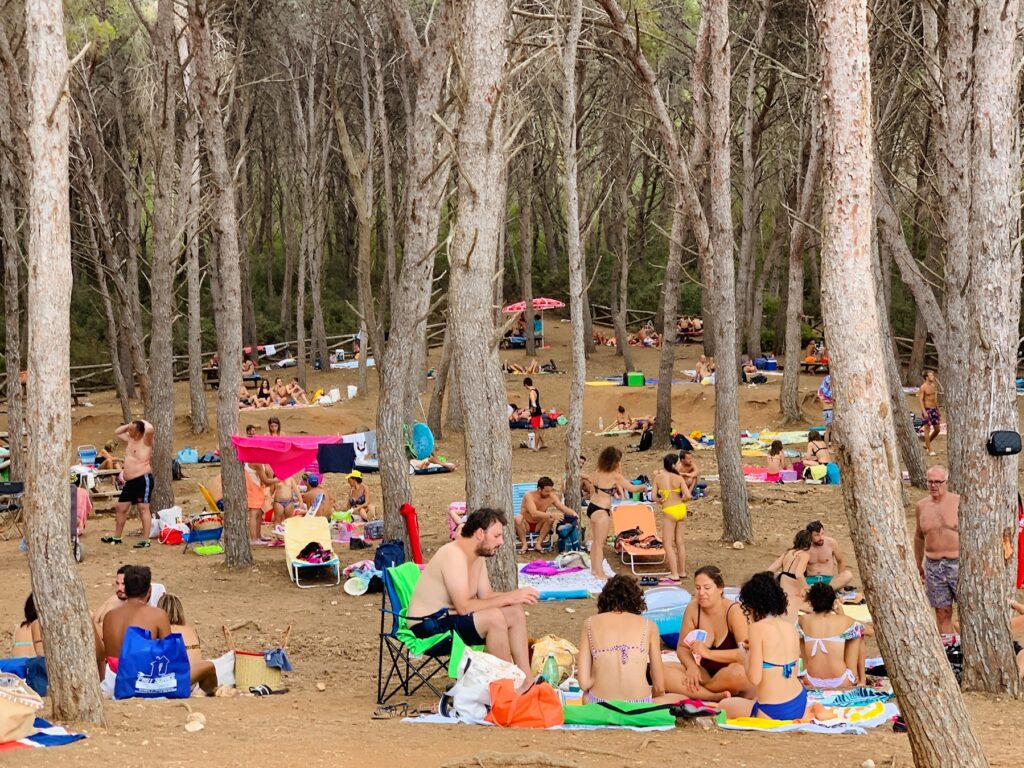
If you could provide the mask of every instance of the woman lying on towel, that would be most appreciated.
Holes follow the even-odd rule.
[[[617,575],[608,580],[598,598],[598,614],[587,619],[582,629],[579,649],[577,675],[586,704],[607,701],[628,702],[677,701],[678,695],[665,696],[664,672],[660,652],[660,637],[656,625],[640,615],[646,608],[643,594],[635,578],[625,575]],[[648,664],[651,682],[647,682]]]
[[[455,470],[458,466],[453,462],[442,460],[442,458],[432,454],[426,458],[421,460],[415,459],[410,459],[410,466],[415,473],[449,472]]]
[[[741,661],[740,645],[747,641],[747,623],[737,603],[724,597],[725,583],[720,570],[715,566],[704,566],[696,571],[694,577],[694,598],[684,611],[677,653],[681,663],[666,663],[665,668],[667,690],[708,701],[718,701],[734,694],[753,695],[753,688]]]
[[[837,595],[831,584],[817,583],[810,588],[807,596],[814,613],[800,616],[796,629],[803,641],[802,655],[806,672],[804,682],[809,687],[827,690],[845,689],[865,685],[865,665],[864,626],[860,623],[842,613]]]
[[[756,696],[753,700],[734,696],[719,703],[730,719],[741,717],[760,717],[778,720],[798,720],[828,717],[829,711],[817,703],[809,703],[806,690],[797,676],[800,654],[800,640],[792,622],[787,617],[787,597],[771,572],[756,573],[742,586],[739,598],[743,613],[750,623],[748,640],[739,650],[744,668],[750,681],[756,688]]]

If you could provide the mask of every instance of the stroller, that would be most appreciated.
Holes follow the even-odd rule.
[[[24,491],[24,482],[0,482],[0,533],[10,528],[15,528],[24,540],[26,536],[20,501]],[[70,540],[75,561],[81,564],[84,554],[79,535],[78,494],[78,487],[72,483],[69,487],[70,495]]]

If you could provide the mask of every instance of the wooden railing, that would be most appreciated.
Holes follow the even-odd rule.
[[[592,323],[609,327],[613,327],[614,323],[613,320],[614,314],[612,309],[607,306],[595,304],[591,304],[591,313]],[[639,327],[654,319],[656,312],[644,310],[631,309],[627,308],[626,313],[626,328]]]

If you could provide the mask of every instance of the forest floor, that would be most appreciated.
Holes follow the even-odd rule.
[[[912,764],[907,736],[883,726],[863,736],[746,733],[688,728],[650,734],[626,731],[537,732],[466,726],[434,726],[371,719],[375,704],[380,596],[350,597],[339,587],[300,590],[288,581],[282,549],[256,548],[253,569],[229,573],[219,557],[204,557],[156,544],[147,551],[98,543],[114,527],[113,515],[101,513],[89,521],[81,571],[91,609],[110,596],[116,568],[125,563],[149,564],[156,579],[182,598],[188,618],[201,632],[205,656],[216,657],[227,649],[220,627],[255,622],[235,635],[258,649],[274,643],[285,626],[292,626],[289,654],[296,670],[286,677],[289,693],[279,696],[153,701],[106,702],[106,728],[84,727],[89,739],[58,750],[10,753],[0,764],[34,766],[60,764],[65,768],[106,765],[172,766],[202,764],[256,768],[294,764],[314,766],[479,764],[473,756],[485,752],[543,754],[533,764],[589,766],[711,764],[754,766],[799,762],[805,766],[858,766],[869,757],[879,766]],[[708,497],[692,506],[687,525],[687,570],[710,563],[719,565],[731,586],[770,564],[807,522],[818,518],[839,541],[857,573],[839,488],[798,484],[748,486],[756,542],[738,551],[722,540],[717,483],[711,483]],[[439,440],[439,452],[461,464],[456,473],[411,478],[426,558],[447,540],[447,503],[465,498],[461,435]],[[1024,721],[1024,704],[970,695],[967,703],[992,765],[1020,765],[1019,725]],[[599,416],[609,425],[620,402],[635,416],[654,413],[656,388],[589,387],[585,389],[583,450],[592,462],[602,448],[613,443],[623,448],[636,439],[595,437]],[[376,409],[376,375],[371,372],[369,396],[329,407],[277,411],[286,434],[344,433],[373,427]],[[27,564],[16,540],[0,541],[0,645],[7,647],[30,584]],[[73,444],[104,444],[118,425],[121,413],[113,392],[98,392],[73,412]],[[577,642],[582,621],[595,610],[593,602],[548,602],[528,609],[531,636],[553,633]],[[682,383],[673,387],[675,425],[687,431],[713,429],[714,388]],[[513,450],[513,480],[523,483],[547,473],[558,479],[564,465],[564,430],[549,430],[547,451]],[[767,385],[741,388],[741,427],[754,430],[779,427],[778,396],[781,378],[771,378]],[[215,435],[189,435],[187,383],[176,385],[175,445],[214,449]],[[546,331],[551,346],[540,357],[571,365],[569,324],[548,316]],[[186,479],[175,483],[176,498],[187,512],[201,508],[196,485],[217,470],[188,466]],[[535,376],[545,407],[564,409],[568,402],[569,375]],[[600,348],[588,363],[588,380],[622,373],[614,348]],[[624,475],[651,474],[660,464],[662,451],[624,454]],[[309,390],[356,384],[356,371],[312,372]],[[821,377],[803,376],[799,385],[809,425],[821,422],[814,395]],[[657,376],[659,349],[633,350],[637,368]],[[676,372],[693,366],[699,346],[677,346]],[[193,735],[183,729],[189,708],[206,714],[206,729]],[[508,376],[509,401],[525,403],[521,376]],[[715,473],[714,451],[697,454],[702,472]],[[907,522],[913,526],[913,505],[922,492],[907,487]],[[265,423],[268,412],[242,412],[241,423]],[[343,494],[343,478],[328,475],[327,486],[337,498]],[[340,549],[343,566],[366,554]],[[371,475],[368,486],[379,500],[379,478]],[[525,363],[525,352],[513,351],[501,356]],[[946,456],[944,436],[938,440],[938,463]],[[430,704],[429,694],[420,694],[412,702]],[[208,391],[212,422],[216,396]],[[525,433],[513,434],[515,446]]]

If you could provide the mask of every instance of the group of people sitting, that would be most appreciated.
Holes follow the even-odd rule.
[[[148,631],[153,639],[162,639],[174,633],[181,635],[189,659],[191,684],[199,686],[206,695],[213,695],[217,687],[217,677],[213,663],[202,656],[200,638],[194,627],[187,622],[181,600],[176,596],[167,592],[162,585],[152,582],[150,567],[138,565],[123,565],[117,571],[115,579],[115,593],[91,614],[97,670],[101,681],[108,671],[117,674],[121,649],[128,627],[136,627]],[[24,605],[24,620],[15,628],[12,657],[41,657],[46,656],[41,625],[32,593]]]
[[[725,580],[717,566],[704,566],[694,573],[694,598],[684,612],[677,651],[679,663],[662,661],[661,639],[656,625],[642,616],[647,606],[636,578],[623,574],[607,580],[598,599],[597,614],[583,622],[576,671],[586,701],[674,701],[684,696],[718,702],[730,717],[751,716],[791,719],[828,716],[808,701],[806,689],[797,674],[801,659],[807,672],[806,686],[848,688],[864,682],[863,627],[844,615],[833,586],[821,581],[809,593],[812,611],[800,619],[799,628],[788,616],[790,598],[772,572],[755,573],[740,589],[738,602],[725,597]],[[539,594],[532,586],[499,593],[491,587],[485,563],[502,547],[506,517],[500,510],[482,508],[469,513],[456,539],[440,548],[427,565],[411,597],[408,611],[410,631],[422,639],[453,630],[469,645],[483,645],[489,653],[516,664],[527,674],[523,689],[531,685],[529,639],[525,608],[538,602]]]
[[[698,335],[703,332],[703,322],[700,317],[682,316],[677,320],[676,327],[676,341],[677,343]]]
[[[662,336],[655,329],[651,323],[647,323],[636,332],[628,336],[627,341],[630,346],[645,347],[661,347],[662,343]]]
[[[697,383],[702,383],[706,380],[711,380],[714,375],[716,367],[715,358],[712,356],[707,356],[703,354],[699,356],[691,381]]]
[[[611,430],[626,430],[639,432],[654,426],[655,420],[653,416],[631,417],[628,413],[623,405],[618,405],[617,410],[616,417],[611,426]]]
[[[296,377],[290,382],[285,382],[278,376],[272,386],[268,379],[261,378],[257,384],[255,392],[251,392],[243,381],[239,388],[239,405],[242,410],[252,410],[261,408],[280,407],[310,404],[309,398]]]
[[[827,346],[822,342],[810,339],[804,351],[804,363],[813,364],[812,369],[817,370],[827,369],[829,359]]]

